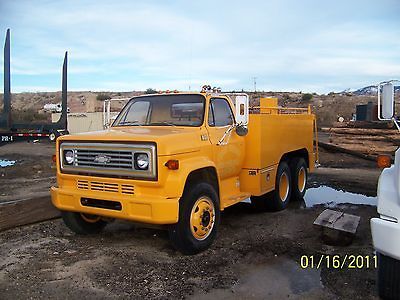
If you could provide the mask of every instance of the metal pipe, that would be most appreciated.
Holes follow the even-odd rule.
[[[11,87],[10,64],[10,29],[7,29],[5,44],[4,49],[4,90],[3,101],[4,107],[3,114],[5,118],[5,126],[8,128],[12,127],[11,126]]]

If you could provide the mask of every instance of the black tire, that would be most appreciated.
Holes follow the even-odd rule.
[[[308,175],[307,166],[306,162],[304,158],[295,158],[291,161],[290,165],[292,180],[292,192],[291,196],[292,200],[299,201],[303,200],[307,187]]]
[[[179,219],[178,223],[169,226],[169,233],[170,239],[174,247],[182,253],[186,255],[196,254],[209,248],[216,236],[220,218],[219,198],[212,185],[205,183],[197,183],[186,188],[179,204]],[[191,224],[191,217],[195,215],[198,212],[202,213],[198,219],[205,226],[199,229]],[[213,214],[211,210],[198,211],[198,204],[205,200],[210,205],[206,208],[213,206]],[[204,238],[200,239],[201,232],[205,231],[206,228],[208,232],[204,234]]]
[[[54,130],[50,132],[49,135],[49,139],[51,142],[55,142],[56,140],[60,135],[60,133],[56,130]]]
[[[378,258],[378,291],[379,295],[382,299],[399,300],[400,298],[400,261],[377,252]]]
[[[275,185],[275,189],[273,192],[260,196],[252,196],[251,201],[255,209],[259,211],[278,211],[282,210],[286,208],[290,200],[292,188],[291,172],[288,165],[284,160],[279,164],[276,176]],[[280,180],[282,176],[286,176],[287,186],[284,199],[282,201],[281,191],[281,187]]]
[[[69,229],[74,232],[81,235],[86,235],[99,233],[108,223],[97,216],[87,214],[83,214],[74,212],[62,211],[61,215],[64,222]]]
[[[252,206],[256,211],[261,212],[272,211],[270,203],[272,200],[272,193],[268,193],[260,196],[252,196],[250,197]]]

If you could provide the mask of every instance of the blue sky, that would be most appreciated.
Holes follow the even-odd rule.
[[[361,1],[357,0],[313,1],[280,0],[216,1],[153,0],[141,1],[48,1],[0,0],[0,32],[4,41],[6,28],[11,28],[12,82],[12,92],[31,91],[51,91],[60,90],[60,76],[63,52],[69,50],[69,90],[118,91],[143,90],[150,87],[161,89],[198,90],[202,84],[221,86],[223,90],[253,89],[252,77],[257,77],[257,89],[269,91],[305,91],[322,93],[366,86],[387,79],[400,79],[400,0]]]

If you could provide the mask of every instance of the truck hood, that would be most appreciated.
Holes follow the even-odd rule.
[[[63,136],[58,139],[61,141],[89,142],[119,142],[155,142],[157,145],[157,149],[158,155],[169,155],[192,152],[200,150],[201,132],[203,132],[202,128],[198,127],[188,127],[156,126],[152,127],[148,126],[143,126],[139,127],[116,127],[101,131],[88,132]]]

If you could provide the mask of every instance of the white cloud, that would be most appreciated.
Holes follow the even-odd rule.
[[[252,88],[251,77],[258,76],[260,89],[278,89],[327,91],[336,87],[340,90],[361,82],[375,82],[382,77],[400,77],[400,42],[397,38],[400,34],[400,22],[385,7],[378,13],[367,3],[357,1],[350,3],[340,0],[332,4],[320,4],[313,1],[304,1],[300,4],[286,1],[255,1],[251,3],[235,2],[216,3],[212,2],[192,3],[179,0],[166,2],[131,1],[113,2],[79,1],[6,3],[10,12],[0,22],[0,29],[10,26],[12,30],[12,73],[20,77],[33,75],[51,77],[60,76],[63,55],[65,50],[69,50],[69,67],[72,87],[87,89],[135,89],[159,86],[163,88],[169,86],[181,89],[190,85],[200,85],[206,82],[228,89]],[[393,1],[391,8],[396,7]]]

